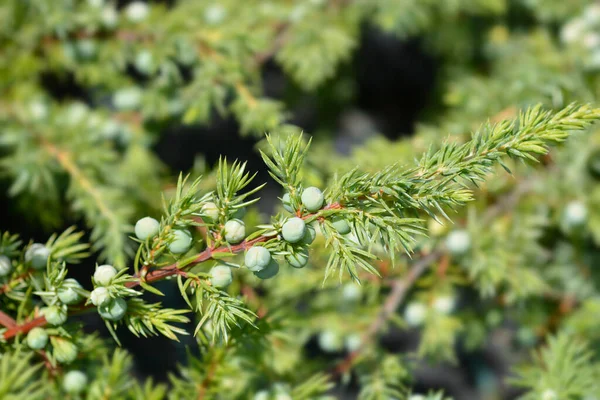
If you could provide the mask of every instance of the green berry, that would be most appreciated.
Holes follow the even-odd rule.
[[[142,97],[142,93],[139,88],[135,87],[130,87],[121,89],[114,93],[112,100],[115,107],[120,110],[133,110],[139,107],[141,103]]]
[[[99,306],[104,304],[109,301],[111,297],[108,290],[104,287],[97,287],[91,292],[90,297],[91,302],[96,306]]]
[[[406,308],[404,313],[404,317],[408,325],[415,327],[421,325],[425,320],[427,316],[427,308],[425,304],[418,302],[411,302]]]
[[[335,332],[330,330],[327,330],[320,333],[318,339],[319,346],[326,352],[333,353],[341,351],[343,347],[343,341],[342,337]]]
[[[51,341],[53,348],[53,354],[58,362],[68,364],[72,362],[76,359],[78,352],[78,348],[75,344],[68,340],[63,338],[57,337],[52,337]]]
[[[313,187],[308,187],[302,192],[301,199],[303,204],[308,211],[313,212],[317,211],[323,207],[324,200],[324,196],[320,189]]]
[[[27,250],[25,254],[25,261],[31,265],[35,269],[42,269],[46,267],[48,259],[50,255],[50,251],[47,247],[42,244],[38,243],[33,243]]]
[[[313,243],[316,237],[316,232],[315,228],[310,225],[306,225],[306,229],[305,233],[300,242],[302,244],[309,245]]]
[[[558,400],[559,398],[557,394],[554,390],[550,389],[546,389],[542,394],[540,400]]]
[[[140,22],[145,19],[146,19],[149,13],[149,8],[147,4],[142,1],[134,1],[127,6],[125,10],[126,17],[132,22]]]
[[[285,240],[290,243],[296,243],[300,241],[304,237],[306,230],[306,226],[305,221],[297,217],[293,217],[286,220],[282,227],[282,235]]]
[[[259,271],[254,272],[254,275],[263,280],[269,279],[275,276],[279,271],[279,264],[273,259],[271,259],[271,260],[267,266],[263,269]]]
[[[227,15],[227,11],[222,5],[218,4],[214,4],[205,9],[204,16],[205,21],[209,24],[214,25],[221,23]]]
[[[111,321],[118,321],[122,319],[125,315],[128,307],[127,303],[124,299],[120,298],[115,298],[98,307],[98,312],[102,318]]]
[[[306,249],[301,249],[303,250],[299,250],[292,254],[289,254],[285,256],[286,261],[293,267],[296,268],[303,268],[308,262],[309,257],[308,250]]]
[[[76,371],[70,371],[66,373],[63,379],[63,389],[68,393],[72,394],[76,394],[80,393],[84,391],[87,385],[88,381],[87,376],[83,372],[75,370]]]
[[[582,226],[586,222],[588,213],[586,205],[580,201],[572,201],[567,204],[564,210],[563,219],[564,224],[569,228]]]
[[[437,311],[442,314],[450,314],[453,310],[455,306],[456,300],[451,296],[440,296],[435,299],[433,303],[433,308]]]
[[[97,46],[96,42],[90,39],[80,39],[75,44],[76,51],[81,60],[89,60],[93,59],[96,55],[97,51]]]
[[[344,299],[350,302],[355,302],[361,299],[362,295],[362,290],[361,286],[354,282],[349,282],[344,285],[342,291],[342,295]]]
[[[135,227],[135,234],[138,239],[143,240],[156,236],[159,232],[160,223],[156,219],[149,217],[144,217],[136,222]]]
[[[245,237],[245,225],[243,221],[235,219],[227,221],[224,228],[225,238],[228,243],[232,244],[236,244],[241,242]]]
[[[145,75],[150,75],[155,72],[156,66],[152,53],[146,50],[144,50],[137,54],[134,61],[135,68],[141,73]]]
[[[210,281],[213,286],[218,288],[222,288],[227,286],[231,283],[233,279],[232,275],[231,268],[225,265],[215,265],[210,271]]]
[[[262,390],[254,394],[253,400],[269,400],[270,398],[270,393],[266,390]]]
[[[186,253],[190,248],[192,244],[192,236],[188,229],[174,229],[173,234],[174,239],[169,243],[168,247],[172,254],[179,254]]]
[[[201,211],[201,213],[202,217],[206,218],[211,222],[216,223],[214,222],[218,222],[219,216],[219,209],[214,202],[207,202],[202,206]]]
[[[61,302],[65,304],[75,304],[80,301],[81,297],[77,291],[82,289],[82,288],[78,281],[71,278],[69,278],[64,280],[60,287],[58,289],[58,296]]]
[[[292,213],[295,211],[291,203],[291,198],[289,193],[285,193],[282,198],[282,203],[285,210],[291,213]]]
[[[271,260],[271,255],[269,251],[265,247],[259,246],[253,246],[246,252],[245,257],[245,264],[248,269],[255,272],[264,269],[268,265]]]
[[[344,339],[346,349],[351,352],[353,352],[357,350],[361,347],[362,341],[361,335],[355,333],[348,336]]]
[[[34,327],[27,335],[26,341],[28,346],[32,349],[38,350],[44,348],[48,341],[48,335],[45,329],[38,327]]]
[[[109,29],[112,29],[116,27],[118,23],[118,19],[119,17],[117,12],[114,7],[110,6],[106,6],[102,11],[101,16],[101,20],[104,26]]]
[[[458,256],[463,255],[470,249],[471,245],[471,241],[470,236],[468,232],[464,230],[457,230],[452,232],[447,236],[446,241],[446,246],[449,252],[453,255]]]
[[[48,106],[44,100],[35,100],[29,104],[29,114],[32,119],[37,120],[41,120],[45,119],[48,115],[49,111]]]
[[[80,125],[83,122],[88,118],[89,109],[84,103],[78,102],[70,104],[66,110],[66,121],[69,125],[74,126]]]
[[[350,233],[351,229],[349,224],[347,220],[342,217],[337,216],[332,218],[332,224],[335,230],[337,230],[340,234],[344,235]]]
[[[97,285],[106,286],[110,284],[113,279],[117,274],[117,270],[111,265],[102,265],[97,267],[95,271],[93,276],[94,280]]]
[[[11,261],[7,256],[1,255],[0,258],[0,277],[4,277],[9,275],[12,271],[12,265]]]
[[[49,324],[57,326],[65,323],[67,319],[67,310],[66,306],[51,305],[53,306],[46,307],[41,310],[41,313],[45,318]]]

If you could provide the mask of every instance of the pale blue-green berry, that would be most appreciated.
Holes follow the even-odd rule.
[[[344,339],[346,349],[350,352],[353,352],[358,350],[361,346],[362,342],[362,338],[360,334],[355,333],[348,336]]]
[[[225,265],[215,265],[210,271],[210,281],[213,287],[222,288],[227,286],[232,283],[233,278],[231,268]]]
[[[463,255],[470,249],[471,245],[471,241],[470,236],[468,232],[464,230],[457,230],[450,233],[447,237],[445,243],[448,250],[452,255],[458,256]]]
[[[44,101],[40,100],[35,100],[29,104],[29,113],[32,119],[36,120],[40,120],[44,119],[48,116],[49,112],[47,104]]]
[[[92,7],[99,8],[103,6],[104,4],[104,0],[87,0],[87,3]]]
[[[97,51],[97,47],[96,42],[90,39],[82,39],[77,41],[75,45],[77,53],[81,59],[86,60],[91,59],[95,57]]]
[[[320,189],[313,187],[307,187],[302,193],[301,197],[302,203],[307,210],[311,212],[315,212],[323,207],[324,200],[324,196]]]
[[[194,49],[194,47],[190,41],[184,38],[180,38],[175,44],[176,48],[176,57],[179,62],[185,66],[189,66],[193,64],[197,59],[197,53]]]
[[[25,254],[25,261],[31,265],[35,269],[42,269],[46,267],[47,262],[50,255],[50,251],[47,247],[42,244],[38,243],[33,243],[27,250]]]
[[[309,257],[308,250],[306,249],[300,249],[302,250],[298,250],[293,254],[289,254],[285,256],[285,258],[288,263],[291,266],[295,268],[303,268],[308,262]]]
[[[205,21],[209,24],[215,25],[222,22],[226,16],[227,12],[225,8],[219,4],[213,4],[205,9],[204,16]]]
[[[269,263],[271,259],[271,255],[269,251],[265,247],[259,246],[253,246],[246,252],[245,257],[245,264],[248,269],[252,271],[259,271],[265,268]]]
[[[68,316],[67,314],[67,310],[66,306],[52,305],[41,309],[41,313],[45,318],[49,324],[57,326],[64,324],[66,321]]]
[[[421,325],[425,321],[427,314],[427,308],[425,304],[418,302],[411,302],[406,308],[404,314],[404,318],[408,325],[415,327]]]
[[[139,88],[135,87],[129,87],[121,89],[114,93],[113,98],[113,103],[116,108],[122,110],[133,110],[137,108],[140,104],[142,99],[142,93]]]
[[[91,292],[90,297],[91,302],[96,306],[99,306],[104,304],[110,301],[111,297],[108,290],[104,287],[97,287]]]
[[[115,9],[112,5],[107,5],[102,10],[100,18],[104,26],[109,29],[113,29],[117,26],[118,22],[119,15]]]
[[[241,242],[245,237],[245,225],[243,221],[237,219],[233,219],[226,222],[224,228],[225,238],[228,243],[232,244],[236,244]]]
[[[535,331],[530,328],[526,327],[521,327],[517,332],[516,337],[519,342],[522,346],[530,347],[534,346],[537,340],[537,337]]]
[[[114,140],[118,139],[122,132],[123,128],[117,121],[109,120],[104,122],[99,134],[100,134],[101,138],[108,140]]]
[[[270,400],[270,393],[266,390],[262,390],[254,394],[253,400]]]
[[[138,239],[143,240],[153,237],[157,235],[159,231],[160,223],[156,219],[149,217],[144,217],[137,221],[135,225],[135,234]]]
[[[455,299],[451,296],[440,296],[435,299],[433,303],[433,308],[438,312],[442,314],[450,314],[453,310],[455,306]]]
[[[428,399],[423,395],[419,394],[413,394],[406,400],[424,400]]]
[[[89,109],[84,103],[80,102],[74,102],[67,107],[66,112],[66,121],[69,125],[74,126],[81,124],[85,120],[88,115]]]
[[[63,282],[58,289],[58,296],[61,302],[65,304],[77,304],[81,299],[81,297],[77,291],[82,289],[82,288],[78,281],[72,278],[66,278]]]
[[[146,50],[145,50],[138,53],[135,58],[134,63],[137,70],[141,73],[146,75],[150,75],[154,72],[156,67],[152,53]]]
[[[288,393],[282,392],[278,392],[280,393],[276,393],[274,397],[274,400],[292,400],[292,398]]]
[[[282,197],[281,201],[282,199],[283,208],[287,211],[291,213],[292,213],[295,211],[291,203],[290,193],[285,193]]]
[[[9,275],[12,271],[13,267],[12,268],[12,263],[10,259],[6,256],[2,255],[0,257],[0,277],[4,277]]]
[[[546,389],[542,394],[540,400],[557,400],[559,399],[557,394],[554,390],[550,389]]]
[[[322,350],[332,353],[341,351],[343,347],[343,340],[341,336],[335,332],[330,330],[327,330],[320,333],[318,337],[318,343]]]
[[[68,364],[72,362],[76,359],[78,352],[78,347],[72,342],[65,338],[53,337],[51,341],[53,348],[53,354],[58,362]]]
[[[32,349],[36,349],[37,350],[41,349],[45,347],[48,341],[48,335],[45,329],[38,327],[34,327],[27,335],[26,341],[28,346]]]
[[[219,218],[219,209],[214,202],[207,202],[202,206],[201,211],[201,215],[204,217],[209,219],[209,222],[217,222]]]
[[[74,394],[82,393],[85,389],[88,382],[87,376],[82,372],[77,370],[73,370],[66,373],[63,379],[63,388],[67,393]]]
[[[139,22],[147,18],[149,11],[149,6],[145,2],[139,1],[134,1],[127,6],[125,10],[126,17],[132,22]]]
[[[316,232],[315,228],[310,225],[306,225],[306,229],[304,235],[300,241],[301,244],[309,245],[313,243],[316,237]]]
[[[109,285],[117,274],[117,270],[111,265],[102,265],[97,267],[94,273],[93,277],[96,284],[99,285],[105,286]]]
[[[190,248],[192,244],[192,236],[188,229],[173,229],[173,240],[168,245],[169,250],[174,254],[179,254],[186,253]]]
[[[567,204],[565,208],[564,213],[563,219],[564,223],[567,227],[577,227],[585,224],[588,214],[586,205],[580,201],[572,201]]]
[[[182,101],[179,99],[170,99],[167,106],[169,116],[179,116],[184,112],[186,108],[186,104]]]
[[[120,298],[115,298],[98,307],[98,312],[102,318],[111,321],[118,321],[122,319],[125,315],[128,307],[127,303],[124,299]]]
[[[337,216],[332,218],[332,224],[333,228],[343,235],[350,233],[351,229],[349,224],[347,220],[342,217]]]
[[[354,282],[349,282],[344,285],[342,289],[342,295],[344,299],[350,302],[355,302],[361,299],[362,295],[362,290],[361,286]]]
[[[279,271],[279,264],[273,259],[271,259],[271,260],[267,266],[263,269],[259,271],[254,272],[254,275],[263,280],[269,279],[275,276]]]
[[[291,217],[293,218],[288,218],[282,227],[282,235],[285,240],[290,243],[297,243],[303,238],[306,231],[306,225],[304,221],[300,218],[296,217]]]

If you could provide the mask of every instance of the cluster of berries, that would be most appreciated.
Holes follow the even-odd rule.
[[[110,287],[118,272],[112,265],[102,265],[97,267],[93,276],[93,280],[95,287],[90,296],[90,301],[96,306],[101,317],[110,321],[119,321],[125,316],[127,309],[127,302],[122,298],[111,295]]]
[[[50,304],[40,310],[40,312],[45,318],[49,325],[58,326],[62,325],[67,321],[68,315],[68,310],[67,306],[79,303],[82,299],[83,288],[75,279],[69,278],[60,283],[56,291],[56,297],[52,300]],[[57,336],[50,336],[47,330],[41,327],[35,327],[27,333],[26,342],[31,349],[40,350],[45,348],[50,341],[53,349],[52,353],[57,361],[63,363],[70,363],[76,358],[78,351],[77,346],[68,339]],[[25,251],[25,264],[35,270],[41,270],[45,268],[51,255],[51,250],[45,245],[38,243],[34,243]],[[12,262],[5,256],[0,256],[0,276],[5,276],[11,273],[12,269]]]

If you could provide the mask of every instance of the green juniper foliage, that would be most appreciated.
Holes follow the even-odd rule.
[[[595,105],[600,87],[600,6],[587,1],[461,0],[451,1],[375,0],[299,1],[237,0],[150,2],[134,1],[121,5],[105,0],[4,0],[0,5],[0,171],[12,213],[23,222],[53,232],[43,244],[4,230],[0,234],[0,399],[329,399],[350,383],[358,388],[358,399],[449,400],[444,390],[416,391],[416,373],[424,363],[458,363],[457,350],[475,352],[500,335],[513,370],[507,384],[522,389],[521,399],[592,400],[600,394],[598,255],[600,243],[600,131],[593,125],[600,117]],[[346,106],[352,96],[344,66],[356,51],[365,24],[400,38],[421,37],[423,48],[440,59],[439,88],[443,102],[424,114],[413,137],[393,142],[376,135],[344,157],[336,153],[330,140],[311,137],[290,123],[291,103],[265,96],[260,71],[272,59],[293,83],[293,91]],[[259,214],[256,207],[265,186],[245,162],[221,157],[213,168],[199,164],[173,178],[152,150],[165,128],[175,124],[208,124],[216,113],[236,118],[244,134],[257,139],[256,150],[280,190],[280,200],[270,216]],[[125,330],[140,338],[159,335],[179,342],[186,335],[201,348],[163,382],[136,379],[134,360],[119,344]],[[418,333],[419,341],[414,351],[394,352],[379,339],[392,329]],[[115,340],[110,342],[83,328],[79,314],[97,313]],[[72,80],[86,101],[55,97],[47,79],[57,84]],[[186,306],[169,308],[151,298],[168,295],[167,287],[176,287]],[[87,281],[73,279],[73,270],[89,262],[96,267]],[[493,381],[489,399],[502,391],[500,382]],[[74,215],[81,227],[62,230]],[[321,349],[317,357],[306,352],[312,342]],[[528,18],[514,21],[514,11]]]

